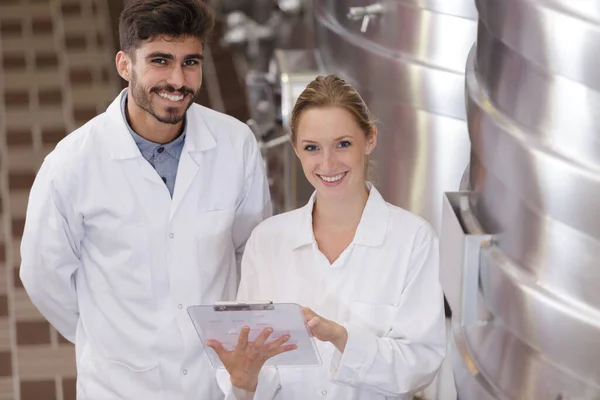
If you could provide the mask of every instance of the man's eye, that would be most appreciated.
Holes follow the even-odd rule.
[[[318,148],[314,145],[307,145],[304,147],[305,151],[314,151]]]
[[[154,59],[153,58],[152,63],[160,65],[162,65],[166,64],[166,60],[164,59]]]
[[[184,62],[184,65],[189,66],[194,66],[199,64],[200,63],[196,60],[188,60]]]

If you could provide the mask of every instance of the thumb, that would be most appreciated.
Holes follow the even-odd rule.
[[[314,335],[315,330],[319,330],[318,329],[321,324],[321,319],[318,317],[312,317],[307,323],[308,326],[313,333]]]
[[[215,340],[208,340],[207,342],[206,340],[206,345],[214,350],[218,356],[221,356],[225,351],[222,344],[219,342]]]
[[[311,310],[312,309],[306,307],[302,307],[302,310],[305,321],[307,322],[309,321],[317,315]]]

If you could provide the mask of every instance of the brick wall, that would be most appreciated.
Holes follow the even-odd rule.
[[[47,400],[75,400],[75,381],[74,348],[54,330],[31,304],[18,278],[19,246],[24,223],[28,193],[36,172],[43,158],[66,133],[76,128],[107,106],[118,91],[119,83],[115,75],[112,61],[114,56],[110,22],[106,0],[0,0],[0,219],[1,223],[0,236],[0,399]]]

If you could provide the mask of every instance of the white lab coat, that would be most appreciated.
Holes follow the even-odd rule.
[[[347,400],[373,400],[397,398],[411,398],[412,394],[430,384],[439,368],[446,352],[445,321],[442,290],[439,282],[438,257],[438,241],[430,225],[422,219],[402,209],[385,202],[377,190],[369,184],[370,193],[353,241],[332,265],[319,250],[312,231],[312,212],[315,194],[304,208],[270,218],[256,228],[248,241],[242,264],[242,277],[237,299],[242,300],[271,300],[277,302],[292,302],[309,307],[322,316],[342,324],[349,333],[347,345],[343,354],[329,343],[317,342],[323,361],[322,367],[263,368],[254,400],[277,399],[287,400],[324,399]],[[230,399],[244,397],[233,393],[227,372],[222,369],[217,373],[220,386]]]
[[[217,300],[234,298],[239,280],[238,261],[253,228],[272,211],[262,159],[255,138],[247,126],[233,118],[194,104],[186,113],[187,133],[179,164],[173,198],[157,173],[142,156],[124,122],[120,108],[121,94],[104,112],[68,136],[45,158],[31,191],[21,249],[22,257],[20,276],[33,303],[64,337],[76,343],[78,400],[178,400],[218,399],[223,397],[186,308],[195,304],[210,304]]]

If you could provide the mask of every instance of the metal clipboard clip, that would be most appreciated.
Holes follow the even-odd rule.
[[[226,301],[219,302],[215,302],[213,308],[215,312],[232,311],[254,311],[273,310],[275,309],[272,301],[256,302],[248,302]]]

